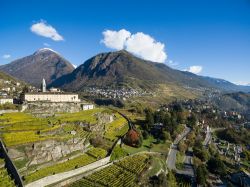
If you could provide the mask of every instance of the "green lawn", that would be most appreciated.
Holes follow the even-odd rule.
[[[171,144],[172,143],[168,141],[164,143],[158,143],[157,145],[156,140],[153,136],[149,136],[148,139],[144,140],[143,141],[142,146],[140,148],[130,147],[132,146],[123,145],[124,150],[129,153],[132,154],[143,151],[150,151],[162,153],[167,154],[169,149],[169,147]]]

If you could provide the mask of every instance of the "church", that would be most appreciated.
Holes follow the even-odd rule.
[[[70,102],[75,103],[80,102],[80,99],[78,98],[78,94],[72,93],[62,92],[58,89],[52,88],[49,90],[46,89],[46,82],[44,78],[42,81],[41,88],[41,92],[31,92],[25,93],[23,97],[23,101],[28,102]]]

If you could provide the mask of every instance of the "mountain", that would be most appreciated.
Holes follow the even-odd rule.
[[[176,70],[172,69],[164,64],[147,61],[136,57],[124,50],[114,52],[102,53],[95,56],[91,58],[77,68],[70,74],[63,76],[52,83],[51,86],[60,87],[66,89],[81,90],[84,86],[107,87],[127,87],[147,89],[153,89],[157,84],[172,83],[178,84],[182,83],[189,86],[207,86],[208,88],[207,82],[201,79],[196,75],[187,72],[183,72]]]
[[[8,64],[0,66],[0,70],[9,74],[34,86],[39,87],[41,83],[42,78],[46,78],[45,79],[48,85],[49,84],[53,81],[62,76],[72,72],[74,69],[73,65],[62,57],[56,52],[51,49],[45,48],[44,48],[37,51],[33,54],[29,56],[16,60]]]
[[[10,92],[21,91],[24,85],[27,85],[24,82],[20,81],[13,77],[5,73],[0,71],[0,87],[1,93],[0,95],[2,95],[2,92],[6,92],[6,91],[10,93]]]
[[[126,87],[130,88],[155,89],[160,84],[173,84],[180,87],[202,89],[216,89],[228,91],[233,90],[241,91],[241,88],[229,82],[222,80],[199,76],[191,73],[173,69],[162,63],[157,63],[141,59],[134,56],[125,50],[121,50],[121,51],[102,53],[91,58],[77,68],[71,73],[61,77],[50,84],[50,86],[59,87],[68,90],[80,91],[86,87],[100,87],[104,88],[111,87]]]
[[[237,111],[240,112],[245,113],[245,115],[250,121],[250,93],[239,92],[235,92],[233,93],[229,93],[220,95],[220,96],[213,99],[212,102],[220,108],[220,109],[225,110]]]
[[[250,86],[248,85],[245,86],[241,85],[237,85],[225,80],[216,78],[206,77],[202,77],[212,85],[215,87],[217,87],[221,89],[226,91],[237,92],[239,91],[248,92],[250,91]]]

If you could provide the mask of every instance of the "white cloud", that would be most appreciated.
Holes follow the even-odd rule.
[[[39,22],[32,25],[30,28],[31,31],[36,34],[42,36],[49,38],[50,38],[55,41],[62,41],[64,40],[62,36],[57,32],[55,28],[54,28],[50,25],[46,23],[46,22],[42,20],[42,21]]]
[[[132,34],[128,31],[124,29],[117,31],[107,30],[103,32],[104,39],[101,40],[101,43],[104,43],[106,47],[118,50],[124,49],[134,54],[135,55],[144,59],[156,62],[165,62],[167,58],[167,55],[165,51],[165,45],[162,43],[158,42],[153,38],[149,35],[139,32]]]
[[[51,44],[45,43],[43,43],[44,46],[49,47],[50,45]]]
[[[197,74],[202,73],[200,72],[204,69],[203,68],[202,66],[191,66],[187,69],[183,71],[187,71],[192,73]]]
[[[75,69],[77,68],[77,65],[73,64],[72,64]]]
[[[8,59],[11,58],[11,55],[9,54],[5,54],[1,57],[4,59]]]
[[[119,50],[124,49],[124,46],[126,41],[131,35],[131,33],[130,32],[125,30],[126,29],[121,29],[123,30],[117,31],[107,30],[102,33],[104,37],[105,38],[101,40],[101,44],[102,43],[106,44],[104,45],[112,49],[116,49]]]

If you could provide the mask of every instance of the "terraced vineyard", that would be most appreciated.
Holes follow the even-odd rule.
[[[137,186],[136,181],[136,180],[141,173],[148,165],[149,158],[147,155],[139,154],[141,155],[136,155],[129,157],[124,158],[123,160],[116,163],[92,174],[70,185],[70,187],[82,187],[80,186],[89,187],[101,187],[106,186],[115,187],[124,186],[128,187]]]
[[[38,132],[32,131],[23,131],[21,132],[14,132],[6,133],[3,135],[3,139],[7,147],[8,146],[14,146],[29,143],[34,142],[41,141],[49,139],[59,140],[66,140],[73,137],[69,134],[61,135],[40,135],[36,133]]]
[[[97,113],[103,112],[105,110],[102,108],[97,108],[92,110],[82,111],[74,113],[68,113],[58,114],[54,117],[42,118],[35,117],[30,114],[26,113],[16,112],[18,113],[7,113],[0,116],[1,127],[0,130],[2,133],[3,140],[6,146],[15,146],[33,142],[42,141],[50,139],[58,140],[60,141],[69,139],[73,137],[70,133],[71,130],[76,130],[72,127],[75,127],[73,123],[80,122],[85,122],[91,124],[97,123],[97,119],[95,115]],[[51,132],[53,131],[60,130],[61,124],[65,124],[70,128],[62,128],[66,131],[59,131],[62,133],[57,133],[54,135],[47,134],[47,132]],[[87,136],[89,133],[79,128],[78,136],[82,138]]]
[[[117,138],[127,132],[128,128],[127,121],[120,115],[108,109],[102,108],[94,108],[96,109],[71,113],[58,113],[49,117],[38,117],[28,113],[16,112],[18,113],[7,113],[0,115],[0,137],[8,149],[11,150],[13,162],[14,162],[22,175],[26,184],[50,175],[72,170],[89,164],[107,156],[107,152],[112,146]],[[107,143],[102,148],[93,148],[92,145],[89,145],[90,139],[97,136],[102,136]],[[90,128],[91,125],[97,125],[101,129],[105,128],[105,134],[100,133]],[[114,121],[109,124],[109,117],[115,115]],[[83,155],[82,151],[88,149],[92,148]],[[63,160],[68,160],[64,162],[60,162]],[[13,156],[15,153],[18,157]]]
[[[115,120],[112,122],[106,125],[105,130],[105,138],[109,139],[109,140],[113,141],[118,138],[116,137],[122,136],[128,131],[129,127],[125,118],[123,118],[120,114],[116,113],[116,120]]]
[[[87,153],[72,159],[65,162],[60,163],[47,167],[41,169],[30,174],[26,176],[25,177],[25,183],[28,183],[39,179],[47,176],[75,169],[89,164],[98,160],[94,157]],[[100,153],[101,153],[98,157],[98,159],[104,158],[105,157],[107,153],[105,150],[101,150],[100,148],[91,148],[91,150],[89,150],[89,153],[96,155]]]
[[[99,148],[93,148],[89,150],[88,150],[87,154],[95,158],[103,158],[107,155],[107,151],[103,149]]]
[[[68,122],[66,123],[73,122],[83,122],[83,121],[87,122],[91,124],[95,124],[97,121],[97,119],[95,115],[93,115],[99,112],[103,112],[105,110],[102,108],[94,108],[96,109],[82,111],[74,113],[65,113],[58,116],[56,118],[62,122]]]

